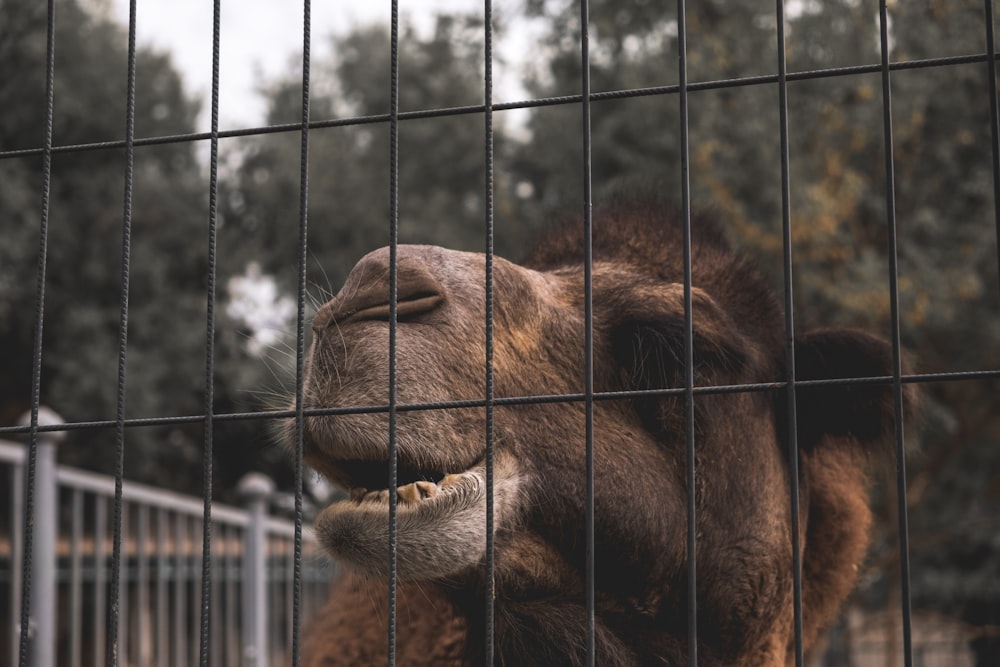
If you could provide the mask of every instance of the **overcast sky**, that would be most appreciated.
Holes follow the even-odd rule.
[[[303,6],[301,0],[223,0],[221,13],[220,126],[225,129],[260,125],[264,120],[265,102],[256,92],[258,85],[288,71],[293,58],[296,64],[302,47]],[[177,66],[183,73],[189,92],[198,94],[205,104],[199,130],[209,130],[208,108],[211,100],[213,3],[208,0],[139,0],[137,4],[137,32],[140,43],[154,45],[171,53]],[[329,55],[329,35],[345,33],[355,26],[376,21],[389,23],[390,0],[328,0],[311,3],[312,53],[314,59]],[[435,11],[483,12],[483,0],[400,0],[400,15],[410,18],[422,27],[429,27]],[[124,24],[128,24],[129,0],[111,0],[112,13]]]

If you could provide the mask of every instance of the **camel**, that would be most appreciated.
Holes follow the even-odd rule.
[[[485,582],[487,488],[485,467],[486,257],[432,246],[400,245],[397,252],[396,384],[398,405],[469,403],[397,411],[397,488],[388,489],[389,416],[383,410],[308,415],[302,425],[304,455],[310,466],[350,495],[320,512],[314,530],[327,552],[346,569],[302,637],[301,664],[307,667],[386,664],[389,503],[397,504],[395,661],[401,665],[482,665],[489,630],[497,665],[582,665],[587,656],[585,403],[581,400],[502,402],[493,409],[494,578]],[[686,351],[682,216],[661,198],[620,196],[593,212],[592,252],[593,403],[594,515],[594,656],[597,665],[688,665],[687,412],[684,392],[659,391],[685,387]],[[694,398],[697,648],[699,665],[794,665],[793,549],[787,389],[766,390],[699,392]],[[896,419],[891,383],[802,385],[796,391],[802,597],[802,641],[807,651],[821,637],[854,587],[870,541],[869,478],[892,458]],[[578,395],[585,391],[584,232],[579,219],[554,223],[519,264],[493,259],[494,310],[493,383],[495,398]],[[696,387],[781,383],[787,378],[784,314],[770,287],[751,264],[730,248],[713,216],[695,212],[691,221],[691,294],[693,379]],[[304,387],[305,409],[385,406],[389,401],[389,250],[383,247],[360,259],[337,295],[316,312]],[[891,376],[892,348],[879,337],[853,329],[819,329],[795,334],[794,356],[797,380]],[[494,596],[491,628],[485,618],[487,590]]]

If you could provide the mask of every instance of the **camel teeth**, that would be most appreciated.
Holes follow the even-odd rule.
[[[396,491],[397,499],[402,502],[407,503],[411,503],[418,502],[421,498],[421,494],[417,487],[417,482],[398,487]]]
[[[414,483],[422,498],[424,499],[433,497],[438,493],[439,489],[438,485],[429,481],[419,481]]]
[[[426,480],[420,480],[398,487],[395,492],[396,501],[408,504],[416,503],[432,498],[441,493],[442,489],[457,484],[462,478],[462,474],[449,474],[439,483]],[[350,500],[359,504],[363,502],[388,502],[391,493],[386,489],[380,489],[370,490],[364,487],[350,488]]]
[[[435,496],[440,490],[438,486],[433,482],[421,480],[398,488],[397,493],[398,500],[405,503],[414,503]]]

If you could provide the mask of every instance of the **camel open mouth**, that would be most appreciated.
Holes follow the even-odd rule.
[[[387,476],[387,463],[383,461],[349,461],[337,463],[337,467],[342,474],[349,497],[332,505],[340,511],[348,512],[354,508],[361,512],[374,511],[387,511],[390,500],[394,501],[401,512],[415,509],[418,504],[430,502],[450,503],[455,510],[461,510],[471,502],[477,502],[485,497],[485,463],[480,461],[463,472],[453,473],[416,469],[399,462],[397,466],[397,484],[394,490],[389,490]],[[448,512],[444,511],[442,516],[436,518],[445,518]]]
[[[407,505],[431,499],[442,493],[448,493],[459,485],[465,473],[452,474],[436,476],[430,479],[422,479],[397,486],[394,494],[390,494],[389,488],[373,489],[360,486],[349,488],[350,500],[358,504],[375,502],[387,504],[392,497],[397,504]]]
[[[387,500],[391,495],[388,490],[388,461],[351,460],[337,462],[338,478],[354,501],[380,499]],[[439,491],[440,484],[449,474],[442,469],[426,468],[417,468],[398,461],[396,478],[397,500],[409,501],[430,497]]]
[[[378,576],[387,576],[389,568],[389,502],[394,502],[397,508],[395,537],[397,574],[404,580],[424,580],[448,577],[477,564],[485,555],[487,491],[485,464],[481,461],[463,472],[446,474],[399,467],[397,479],[401,484],[391,491],[385,485],[385,461],[379,464],[357,463],[341,469],[346,473],[350,472],[349,497],[325,508],[316,519],[315,528],[320,542],[334,558],[358,570]],[[506,513],[520,477],[511,465],[496,465],[494,473],[493,502],[497,525]],[[373,488],[363,484],[382,484]]]

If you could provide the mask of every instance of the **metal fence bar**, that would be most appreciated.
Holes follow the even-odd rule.
[[[890,72],[906,70],[980,63],[987,63],[990,58],[988,53],[973,54],[898,61],[889,64]],[[787,74],[787,81],[793,82],[880,72],[882,67],[879,63],[792,72]],[[774,84],[778,79],[776,73],[710,81],[690,82],[686,89],[691,92]],[[596,92],[592,93],[591,101],[605,101],[657,95],[679,94],[679,88],[676,84]],[[493,110],[497,111],[577,104],[582,101],[581,95],[566,95],[493,104]],[[483,104],[399,112],[398,121],[484,113]],[[219,138],[232,138],[301,131],[301,122],[270,125],[219,131]],[[133,146],[138,147],[211,140],[211,132],[193,132],[174,135],[153,136],[134,139]],[[310,121],[309,129],[318,129],[390,122],[389,113],[376,115]],[[53,146],[51,154],[122,149],[125,145],[123,139]],[[0,151],[0,160],[44,155],[44,147]]]
[[[32,565],[31,618],[28,629],[32,642],[31,663],[37,667],[52,667],[55,663],[55,623],[56,573],[55,550],[58,514],[57,509],[58,505],[55,469],[56,463],[56,442],[62,435],[57,433],[44,433],[37,436],[35,474],[27,483],[34,484],[34,532]],[[46,420],[46,409],[35,410],[34,420]]]
[[[211,615],[210,632],[209,659],[205,664],[220,665],[224,647],[222,640],[224,614],[220,586],[220,574],[224,577],[224,573],[219,572],[224,561],[220,556],[221,547],[213,546],[214,555],[208,567],[214,572],[210,582],[212,603],[206,610],[203,606],[203,614],[207,613]],[[213,536],[218,536],[224,528],[213,531]]]
[[[175,512],[174,519],[174,552],[175,576],[179,583],[174,590],[173,638],[171,646],[174,667],[183,667],[185,663],[184,655],[186,645],[187,631],[184,613],[186,606],[186,582],[185,551],[184,546],[186,542],[186,516]]]
[[[995,242],[997,246],[997,264],[1000,268],[1000,112],[998,112],[997,87],[997,68],[995,50],[995,34],[993,0],[984,0],[984,15],[986,28],[987,66],[991,139],[994,206]]]
[[[397,506],[390,496],[398,486],[397,415],[397,313],[398,281],[399,172],[399,0],[391,0],[390,43],[390,110],[389,119],[390,141],[390,162],[389,279],[388,420],[388,488],[390,495],[389,510],[388,577],[388,614],[387,633],[388,667],[394,667],[396,663],[397,579]]]
[[[113,609],[117,606],[115,628],[118,633],[118,645],[113,644],[108,660],[113,660],[117,664],[125,665],[129,664],[129,632],[131,621],[129,614],[129,572],[130,568],[129,557],[126,550],[131,522],[130,517],[131,503],[123,499],[121,505],[121,512],[117,527],[120,532],[118,545],[120,561],[119,567],[112,566],[112,584],[117,583],[117,591],[113,591],[111,603]]]
[[[302,497],[303,489],[303,433],[305,342],[306,297],[308,219],[310,88],[311,48],[311,0],[303,0],[303,33],[301,119],[299,217],[296,347],[296,375],[294,473],[295,514],[294,563],[295,580],[293,584],[296,603],[293,615],[291,662],[294,667],[299,666],[300,609],[299,602],[301,579],[302,533],[303,511]]]
[[[189,613],[193,621],[194,628],[201,628],[203,610],[201,604],[201,600],[204,587],[199,573],[202,565],[200,554],[204,546],[198,543],[199,539],[203,532],[203,527],[198,525],[198,518],[191,518],[189,538],[192,544],[190,562],[189,575],[194,590],[190,599]],[[187,658],[189,665],[195,665],[200,658],[201,647],[199,642],[192,641],[190,645],[190,654]],[[196,632],[191,632],[193,638]]]
[[[121,492],[124,470],[125,438],[125,415],[130,273],[134,158],[134,144],[136,61],[136,0],[131,0],[128,36],[128,55],[125,136],[125,176],[121,262],[120,314],[116,411],[116,445],[115,466],[116,488],[113,513],[113,532],[111,590],[111,618],[109,622],[109,649],[106,657],[108,667],[116,667],[119,663],[119,635],[121,594],[119,589],[121,576],[121,551],[123,508]]]
[[[685,370],[684,391],[686,419],[687,553],[688,594],[687,607],[689,664],[693,667],[697,665],[697,557],[696,471],[694,392],[692,273],[691,222],[688,104],[687,53],[687,28],[685,0],[678,0],[677,6],[678,36],[678,51],[681,181],[683,228],[684,365]]]
[[[214,589],[212,583],[212,502],[213,492],[214,378],[215,300],[216,286],[216,250],[218,214],[219,87],[220,67],[221,0],[215,0],[213,10],[213,49],[212,72],[210,166],[208,238],[207,248],[208,260],[206,283],[206,315],[204,423],[203,470],[203,528],[202,613],[199,662],[202,667],[207,667],[210,659],[212,634],[212,597]]]
[[[168,513],[164,508],[158,507],[156,513],[157,520],[156,533],[156,552],[157,556],[156,579],[156,601],[155,624],[157,629],[155,640],[156,662],[157,667],[168,667],[168,648],[169,626],[168,607],[167,570],[169,566],[167,554],[168,528]]]
[[[585,443],[585,542],[586,558],[585,569],[586,637],[586,660],[588,665],[593,666],[596,660],[596,605],[595,584],[596,572],[595,549],[594,422],[593,261],[592,216],[593,202],[592,183],[591,102],[589,0],[581,0],[580,8],[581,38],[582,135],[583,171],[584,308],[584,365]]]
[[[268,498],[273,491],[273,485],[263,476],[254,475],[244,478],[239,491],[246,497],[250,520],[244,534],[245,545],[244,592],[244,642],[243,659],[247,665],[263,665],[268,655],[268,636],[267,611],[270,607],[266,583],[267,572],[265,520]]]
[[[889,21],[886,0],[880,0],[879,12],[883,121],[886,185],[886,209],[887,217],[891,334],[896,451],[896,468],[899,562],[901,590],[900,606],[902,611],[904,664],[908,667],[913,666],[909,549],[906,490],[905,448],[903,430],[904,421],[901,379],[901,357],[897,238],[892,120],[891,87],[889,64]]]
[[[279,556],[277,564],[268,562],[269,569],[272,573],[272,579],[277,581],[279,587],[284,588],[285,615],[287,622],[286,632],[290,633],[294,632],[295,614],[296,605],[299,605],[299,600],[296,596],[296,589],[301,587],[302,578],[300,570],[296,584],[294,575],[293,582],[289,584],[288,579],[282,575],[288,570],[288,558]],[[276,631],[280,630],[280,627],[275,627]]]
[[[30,432],[23,514],[15,522],[23,521],[23,549],[20,590],[21,602],[18,665],[25,667],[32,658],[29,651],[31,637],[30,616],[32,609],[32,583],[34,555],[36,468],[39,445],[38,427],[39,423],[45,292],[52,165],[54,102],[55,9],[54,0],[49,0],[47,11],[46,73],[45,93],[46,97],[45,128],[43,152],[41,213],[40,217],[34,341],[32,364]],[[35,656],[39,660],[49,657],[38,652],[49,650],[38,645],[43,641],[51,647],[52,629],[43,629],[35,648]],[[39,596],[49,596],[51,591],[39,591]]]
[[[225,597],[226,601],[226,616],[229,621],[226,625],[226,644],[227,667],[239,667],[241,654],[239,638],[241,633],[245,631],[241,624],[241,618],[238,612],[239,606],[236,595],[237,588],[236,584],[239,573],[235,551],[231,554],[229,550],[233,549],[238,531],[232,527],[223,527],[223,533],[227,549],[224,568],[226,587]]]
[[[1000,379],[1000,369],[902,374],[899,380],[904,384],[921,384],[968,381],[986,381]],[[695,396],[732,393],[764,392],[784,389],[788,384],[783,381],[720,385],[707,384],[693,387]],[[550,403],[571,403],[585,401],[584,393],[568,393],[494,397],[495,406],[507,406]],[[609,401],[643,397],[679,396],[685,393],[685,388],[665,388],[622,391],[602,391],[594,393],[594,401]],[[881,384],[890,385],[894,382],[892,375],[812,380],[797,380],[796,387],[847,386]],[[433,402],[401,403],[397,405],[397,412],[484,407],[485,401],[481,399],[465,399],[460,400]],[[303,417],[388,413],[388,405],[376,405],[321,408],[312,408],[303,411]],[[295,409],[239,413],[216,414],[215,421],[271,421],[281,419],[295,419]],[[125,423],[126,428],[202,423],[205,415],[128,419]],[[38,432],[85,430],[116,427],[113,420],[67,423],[55,429],[39,425]],[[12,435],[29,433],[28,426],[0,427],[0,435]]]
[[[25,513],[24,509],[25,499],[25,467],[22,460],[19,461],[10,467],[10,502],[11,512],[10,516],[11,536],[11,609],[20,611],[22,603],[23,557],[23,542]],[[18,664],[20,650],[20,635],[24,626],[19,622],[16,626],[11,628],[10,655],[10,665]]]
[[[150,644],[151,635],[150,631],[148,607],[149,579],[148,545],[150,514],[149,506],[144,504],[137,507],[137,529],[136,533],[137,545],[136,557],[137,561],[136,570],[136,603],[137,611],[134,619],[137,626],[133,643],[135,650],[138,664],[149,665],[152,661],[152,648]]]
[[[83,573],[81,549],[80,549],[83,538],[83,520],[84,498],[82,492],[78,489],[73,489],[71,495],[72,514],[71,523],[71,555],[70,588],[70,667],[80,667],[82,652],[82,623]]]
[[[486,514],[485,518],[486,540],[484,597],[485,606],[484,665],[494,665],[494,628],[495,552],[494,531],[495,527],[494,484],[494,323],[494,137],[492,104],[493,100],[493,15],[492,0],[484,0],[484,79],[485,181],[484,185],[485,215],[485,283],[485,439],[486,461]]]
[[[106,642],[108,619],[108,613],[106,597],[106,574],[105,567],[106,561],[107,515],[107,500],[103,497],[95,497],[95,540],[94,563],[95,568],[93,617],[95,625],[93,653],[93,665],[99,665],[103,663],[106,655]]]
[[[908,60],[889,63],[890,72],[906,70],[979,63],[986,63],[990,57],[987,53]],[[879,63],[792,72],[787,74],[787,81],[793,82],[880,72],[882,67]],[[686,90],[693,92],[773,84],[779,80],[776,73],[711,81],[689,82]],[[679,94],[677,84],[597,92],[591,94],[591,101],[605,101],[657,95]],[[398,121],[484,113],[483,104],[399,112]],[[568,95],[493,104],[493,110],[497,111],[577,104],[581,103],[582,95]],[[232,138],[301,131],[301,123],[287,123],[219,131],[219,138]],[[368,116],[310,121],[309,129],[318,129],[390,122],[389,113]],[[189,133],[138,138],[133,142],[136,147],[211,140],[211,132]],[[125,145],[123,139],[57,146],[52,147],[52,154],[121,149]],[[43,155],[43,148],[0,151],[0,160]]]
[[[788,106],[787,101],[787,72],[785,30],[785,6],[783,0],[776,0],[779,121],[780,143],[784,304],[785,322],[785,379],[787,383],[785,394],[788,417],[787,454],[789,466],[791,533],[792,546],[794,656],[797,667],[804,665],[802,565],[798,444],[797,427],[794,305],[790,189]]]

